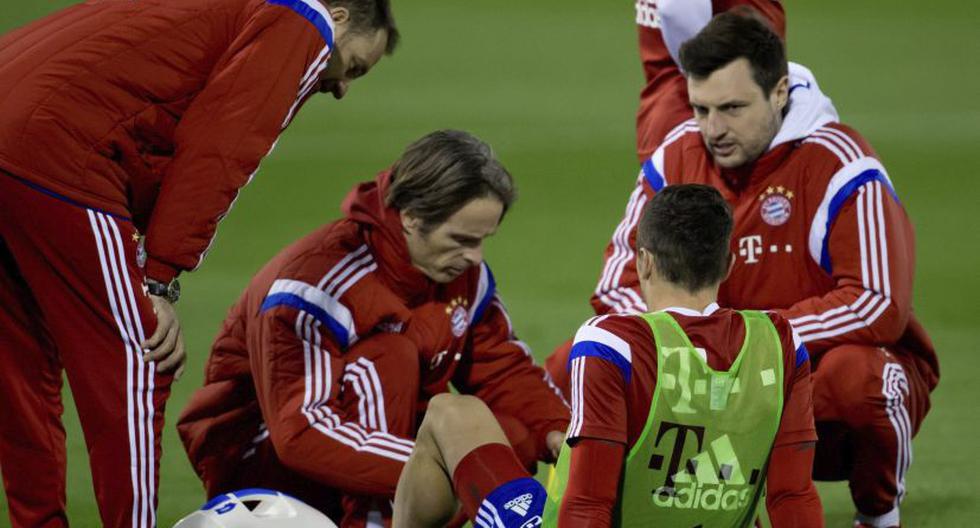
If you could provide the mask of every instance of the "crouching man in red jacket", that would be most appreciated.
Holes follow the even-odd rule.
[[[205,381],[179,419],[178,430],[192,463],[210,496],[242,487],[270,487],[293,495],[351,526],[390,519],[390,503],[401,471],[410,454],[417,425],[430,397],[448,391],[450,383],[460,392],[481,398],[494,413],[525,466],[555,457],[569,422],[569,409],[542,368],[535,366],[526,345],[515,337],[505,308],[496,293],[494,277],[483,259],[482,242],[494,233],[516,194],[512,178],[485,143],[464,132],[439,130],[411,144],[391,170],[355,187],[343,203],[344,218],[319,229],[285,249],[261,270],[232,309],[211,351]]]

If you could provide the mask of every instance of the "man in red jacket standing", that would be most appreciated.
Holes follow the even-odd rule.
[[[353,527],[390,515],[389,500],[412,448],[417,424],[431,397],[448,392],[450,383],[460,393],[475,395],[492,410],[525,467],[556,457],[569,421],[569,410],[542,368],[535,366],[527,346],[516,338],[488,265],[482,259],[483,240],[492,235],[516,195],[511,178],[485,143],[463,132],[441,130],[414,142],[391,169],[356,187],[343,203],[345,218],[320,228],[284,250],[258,273],[226,319],[209,357],[204,387],[197,391],[178,421],[178,429],[193,466],[204,482],[209,497],[244,487],[274,488],[294,496]]]
[[[385,0],[169,0],[82,2],[0,37],[0,290],[0,461],[13,526],[65,526],[65,432],[61,422],[61,370],[67,371],[85,434],[102,521],[105,526],[154,526],[163,408],[174,373],[184,361],[182,340],[172,304],[178,297],[177,274],[199,266],[219,222],[297,110],[313,92],[328,92],[341,99],[351,83],[394,48],[398,35]]]

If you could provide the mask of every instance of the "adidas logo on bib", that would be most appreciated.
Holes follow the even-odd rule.
[[[665,508],[714,510],[732,511],[742,509],[749,503],[752,489],[759,477],[759,470],[753,470],[747,482],[728,436],[725,435],[710,443],[710,452],[705,450],[690,458],[687,462],[686,467],[673,475],[673,486],[661,486],[654,491],[652,497],[654,506]],[[717,465],[712,459],[712,452]]]

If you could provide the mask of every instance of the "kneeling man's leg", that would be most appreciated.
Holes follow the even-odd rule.
[[[475,397],[444,394],[432,399],[417,438],[415,449],[399,480],[395,503],[394,527],[440,526],[457,511],[454,496],[458,496],[468,516],[480,525],[501,526],[519,526],[536,515],[540,516],[544,505],[545,492],[542,486],[529,475],[511,449],[507,438],[491,412],[482,401]]]
[[[905,476],[912,459],[912,437],[919,427],[925,406],[920,400],[928,401],[928,391],[912,366],[884,348],[858,345],[842,345],[826,352],[820,359],[814,372],[814,409],[820,437],[814,469],[816,478],[840,476],[848,479],[853,500],[858,511],[856,520],[871,526],[897,526],[899,522],[899,506],[905,494]],[[836,444],[833,449],[828,449],[828,442]]]

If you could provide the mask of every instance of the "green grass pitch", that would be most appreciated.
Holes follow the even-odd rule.
[[[215,248],[199,272],[184,276],[184,297],[178,305],[190,354],[189,366],[168,404],[158,519],[166,527],[204,502],[203,492],[182,451],[173,424],[192,391],[201,384],[202,365],[220,321],[251,275],[279,248],[339,214],[338,202],[351,186],[390,164],[409,141],[439,127],[466,128],[490,142],[517,179],[521,198],[486,251],[518,330],[541,359],[591,314],[586,302],[600,268],[600,253],[621,214],[637,171],[634,153],[634,114],[641,82],[631,1],[393,0],[404,38],[401,49],[355,86],[342,105],[325,96],[310,101],[221,226]],[[940,354],[944,376],[933,396],[933,408],[916,440],[903,517],[906,527],[980,526],[980,464],[974,450],[980,431],[976,409],[979,339],[976,335],[980,286],[977,221],[980,126],[978,45],[971,2],[861,2],[829,0],[820,2],[787,1],[790,58],[810,66],[846,121],[861,131],[879,152],[918,231],[915,310],[931,333]],[[99,522],[88,470],[86,451],[73,406],[65,411],[69,442],[68,511],[75,526],[96,526]],[[32,2],[0,1],[0,33],[68,4],[63,0]],[[845,483],[820,485],[829,526],[847,527],[852,511]],[[0,497],[0,526],[8,526],[6,499]]]

